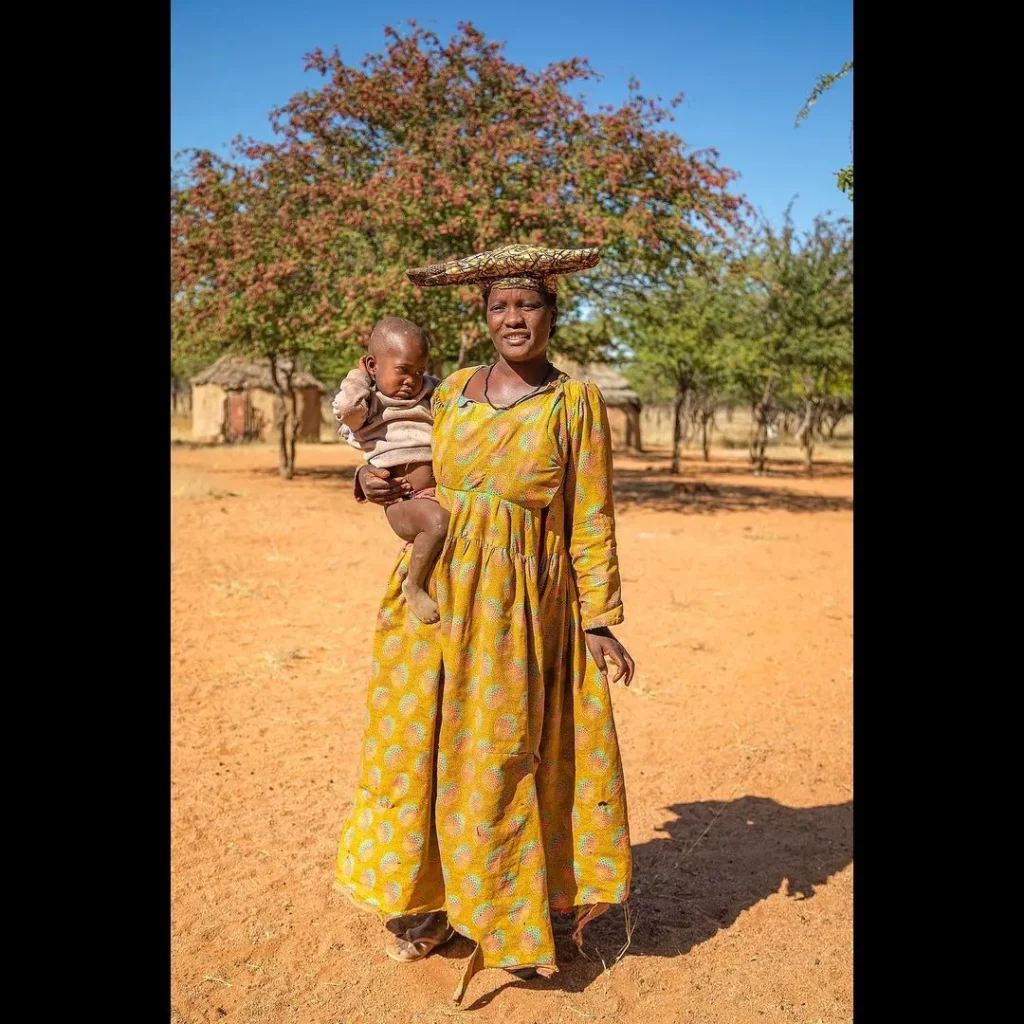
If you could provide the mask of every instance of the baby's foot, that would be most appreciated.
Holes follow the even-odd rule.
[[[416,586],[407,579],[402,583],[402,591],[414,615],[425,624],[432,624],[439,621],[439,609],[435,601],[422,589]]]

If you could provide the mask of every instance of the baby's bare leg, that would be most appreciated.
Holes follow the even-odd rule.
[[[447,533],[448,513],[436,502],[426,499],[413,499],[388,506],[386,512],[388,519],[396,533],[404,540],[413,542],[407,577],[403,584],[403,592],[414,614],[422,621],[429,624],[438,621],[439,614],[436,602],[427,594],[427,581],[439,554]]]

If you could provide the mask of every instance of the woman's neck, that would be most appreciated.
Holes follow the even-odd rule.
[[[551,365],[546,352],[535,358],[519,362],[509,363],[503,357],[499,357],[494,367],[494,375],[511,383],[513,378],[517,378],[530,387],[536,387],[543,383],[550,373]]]

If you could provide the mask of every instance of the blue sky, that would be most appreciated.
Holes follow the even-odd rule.
[[[850,216],[853,206],[835,186],[834,172],[851,161],[852,79],[850,75],[821,98],[798,130],[793,120],[821,73],[837,71],[852,55],[852,0],[659,0],[593,0],[586,4],[491,5],[463,0],[384,0],[380,3],[319,0],[171,0],[172,86],[171,152],[194,147],[222,151],[236,134],[270,139],[268,112],[298,91],[317,87],[320,77],[302,72],[303,55],[318,46],[329,52],[336,43],[345,61],[354,64],[384,48],[383,25],[405,26],[411,17],[446,39],[460,21],[470,21],[490,38],[506,42],[505,57],[534,69],[571,56],[585,56],[604,79],[586,85],[587,104],[622,103],[631,74],[640,81],[645,96],[686,95],[672,127],[689,146],[718,148],[722,163],[742,174],[735,187],[776,223],[792,197],[797,225],[807,228],[819,212]]]

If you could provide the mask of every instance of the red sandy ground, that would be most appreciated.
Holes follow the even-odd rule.
[[[560,939],[560,973],[548,981],[521,982],[489,970],[473,980],[462,1011],[474,1020],[519,1024],[631,1021],[715,1024],[834,1024],[852,1017],[852,466],[832,463],[808,481],[795,465],[758,479],[742,461],[686,462],[682,476],[670,478],[664,454],[616,460],[619,543],[628,623],[616,630],[639,665],[633,688],[615,692],[635,855],[632,944],[622,956],[624,914],[615,908],[587,930],[587,961]],[[449,1001],[471,946],[462,938],[422,963],[401,966],[383,956],[381,925],[352,907],[332,886],[336,841],[354,789],[370,645],[377,604],[399,546],[380,512],[350,500],[351,474],[359,456],[340,445],[300,447],[296,480],[280,481],[271,448],[172,449],[173,721],[172,1022],[242,1024],[409,1024],[447,1020],[457,1013]]]

